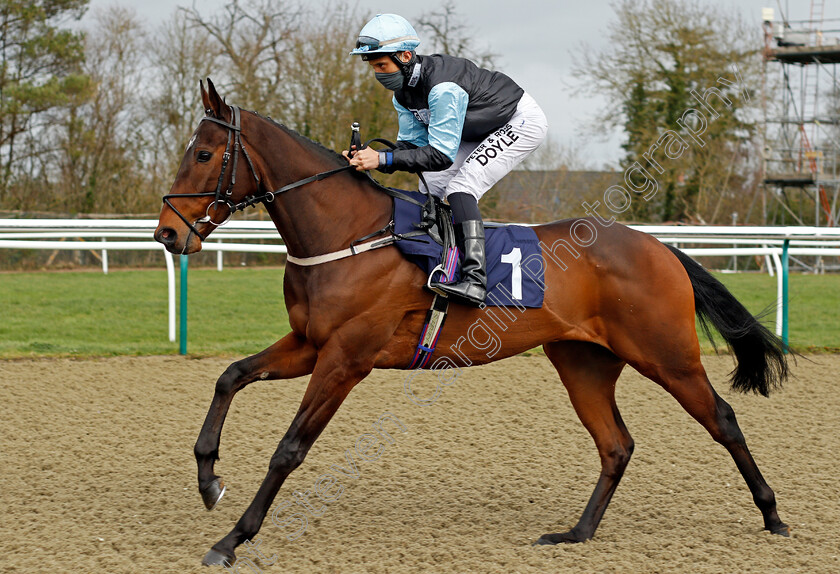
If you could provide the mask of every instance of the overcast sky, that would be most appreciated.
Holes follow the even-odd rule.
[[[486,46],[492,52],[500,55],[499,68],[514,79],[540,103],[548,118],[551,136],[560,143],[577,147],[583,161],[598,169],[606,163],[615,164],[619,158],[621,137],[619,133],[593,135],[584,133],[588,121],[606,102],[599,97],[574,97],[569,87],[577,82],[571,74],[574,53],[584,41],[595,48],[604,47],[607,24],[614,18],[610,0],[455,0],[458,12],[470,26],[479,46]],[[809,19],[810,0],[716,0],[717,6],[739,10],[747,21],[760,29],[762,6],[774,7],[778,18],[780,4],[788,13],[788,19]],[[191,5],[190,0],[91,0],[91,8],[118,4],[131,7],[152,26],[174,13],[176,5]],[[397,12],[413,22],[422,13],[431,11],[442,4],[443,0],[426,0],[414,3],[377,0],[359,0],[360,13]],[[840,16],[840,0],[826,0],[825,18]],[[224,4],[225,0],[201,0],[198,4],[202,12],[209,13]],[[329,0],[311,0],[306,4],[316,10],[318,6],[329,6]],[[348,66],[356,63],[348,57]],[[346,51],[346,45],[335,48]]]

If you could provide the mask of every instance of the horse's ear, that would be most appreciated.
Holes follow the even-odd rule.
[[[208,90],[202,94],[205,107],[205,113],[226,121],[230,121],[230,112],[229,108],[224,102],[217,92],[214,85],[208,76],[207,81]]]
[[[205,111],[205,115],[210,115],[212,112],[209,95],[204,86],[203,80],[200,80],[200,89],[202,101],[203,108]]]

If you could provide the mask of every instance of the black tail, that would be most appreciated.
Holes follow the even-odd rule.
[[[785,344],[778,337],[764,326],[716,279],[699,264],[677,248],[665,245],[674,253],[688,273],[694,292],[696,313],[705,334],[713,342],[710,324],[717,329],[732,349],[737,359],[737,365],[731,374],[731,384],[733,389],[746,393],[751,391],[767,396],[770,390],[780,386],[788,375],[788,369]]]

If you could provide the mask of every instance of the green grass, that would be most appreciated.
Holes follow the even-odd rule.
[[[0,358],[50,355],[95,356],[169,354],[178,353],[178,343],[168,341],[167,283],[165,270],[113,271],[107,275],[95,272],[0,273]],[[257,352],[270,345],[290,330],[282,294],[282,268],[229,268],[220,273],[214,269],[189,269],[188,353],[198,355],[245,355]]]
[[[840,275],[813,275],[791,274],[789,278],[789,330],[790,342],[793,348],[800,351],[819,352],[840,352]],[[775,331],[777,284],[777,279],[764,274],[722,274],[716,273],[715,276],[724,283],[737,298],[755,315],[768,311],[760,320],[772,331]]]
[[[38,356],[95,356],[173,354],[178,353],[178,343],[167,341],[167,296],[166,273],[162,270],[114,271],[108,275],[97,272],[0,273],[0,359]],[[220,273],[214,269],[193,269],[189,271],[189,319],[188,352],[192,355],[224,355],[238,357],[258,352],[290,331],[282,294],[282,270],[275,268],[227,268]],[[792,275],[790,279],[791,307],[790,339],[795,350],[840,352],[840,275]],[[769,328],[774,329],[776,278],[755,274],[717,274],[754,315],[770,307],[771,311],[764,319]]]

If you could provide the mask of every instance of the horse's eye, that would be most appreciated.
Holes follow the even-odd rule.
[[[210,160],[212,156],[211,152],[205,151],[200,151],[197,156],[197,161],[202,162],[206,162]]]

